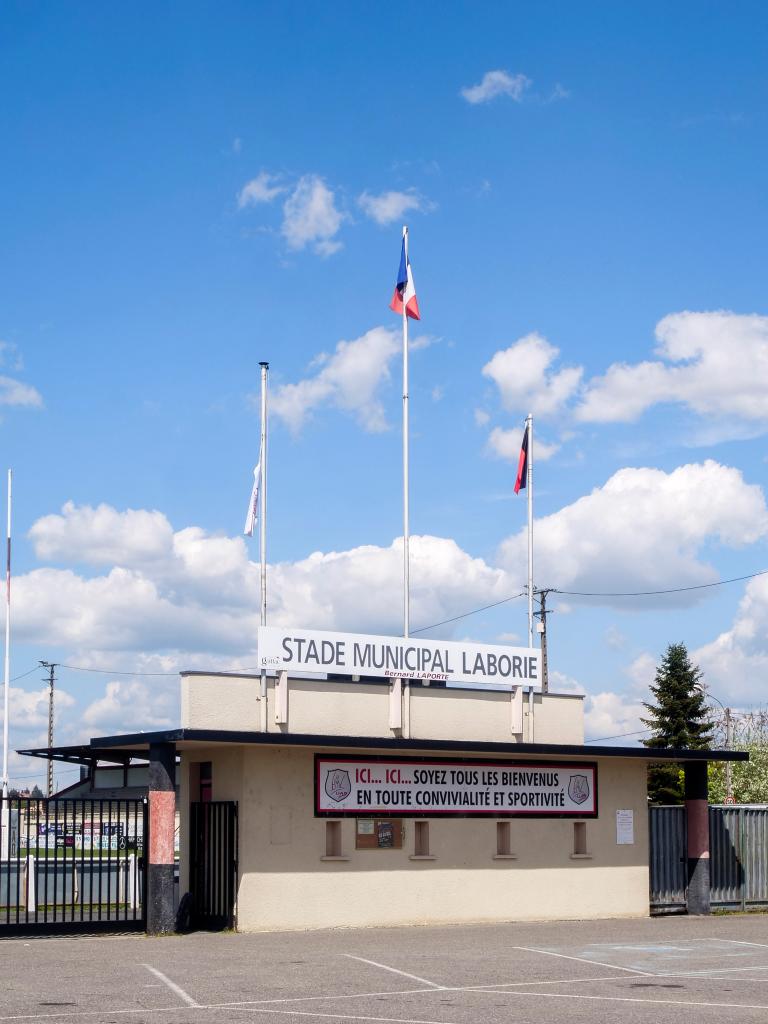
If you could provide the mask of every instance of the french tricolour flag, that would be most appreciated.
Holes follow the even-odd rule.
[[[402,315],[404,306],[407,316],[416,320],[420,320],[420,316],[413,277],[410,262],[406,254],[405,236],[402,243],[401,257],[394,294],[389,307],[395,312]]]

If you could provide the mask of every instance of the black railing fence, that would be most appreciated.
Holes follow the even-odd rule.
[[[46,799],[0,798],[0,934],[31,932],[144,929],[145,920],[145,853],[148,836],[148,817],[146,800]]]
[[[190,890],[192,898],[192,923],[194,927],[206,929],[221,929],[234,927],[238,862],[238,827],[237,802],[195,802],[190,805]]]

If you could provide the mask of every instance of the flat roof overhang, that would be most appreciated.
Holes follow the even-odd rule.
[[[218,744],[245,746],[308,747],[325,750],[344,749],[389,752],[418,752],[423,753],[451,751],[476,754],[580,757],[638,759],[655,762],[746,761],[750,758],[746,751],[716,750],[698,750],[577,744],[507,743],[463,740],[452,740],[280,733],[261,733],[223,730],[178,729],[92,738],[89,745],[29,749],[16,751],[21,755],[92,765],[94,760],[120,764],[130,763],[132,759],[147,761],[151,743],[174,743],[178,752]]]

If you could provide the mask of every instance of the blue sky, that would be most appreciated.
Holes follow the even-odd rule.
[[[46,659],[110,672],[60,672],[59,741],[175,722],[175,672],[182,667],[236,668],[253,665],[259,579],[240,534],[258,442],[258,360],[271,361],[270,548],[272,617],[275,622],[388,632],[400,624],[397,551],[401,503],[397,319],[387,308],[397,267],[400,227],[406,219],[422,318],[412,359],[412,532],[427,539],[414,545],[414,628],[516,594],[524,580],[525,501],[513,496],[515,449],[530,407],[544,448],[536,461],[537,585],[576,590],[640,590],[695,585],[766,569],[765,440],[768,420],[768,321],[765,317],[766,9],[761,3],[414,5],[398,38],[388,16],[360,4],[224,4],[5,4],[0,19],[0,282],[0,447],[15,476],[14,676]],[[672,599],[555,600],[549,643],[560,686],[585,690],[590,736],[632,733],[655,661],[668,642],[683,640],[698,656],[714,694],[743,709],[766,701],[768,588],[759,580]],[[36,672],[14,683],[12,741],[17,746],[44,743],[44,700]],[[526,631],[524,600],[429,634],[489,641]],[[19,781],[34,769],[13,761]]]

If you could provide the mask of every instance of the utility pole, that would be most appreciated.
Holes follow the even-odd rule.
[[[57,663],[49,663],[46,661],[40,661],[40,666],[48,670],[49,700],[48,729],[48,745],[49,749],[53,747],[54,713],[54,692],[55,678],[54,671],[57,666]],[[53,759],[50,755],[48,759],[47,784],[47,790],[46,795],[49,799],[53,793]]]
[[[726,735],[725,746],[726,750],[730,750],[732,746],[733,738],[731,710],[728,706],[724,708],[725,720]],[[726,803],[733,803],[732,782],[732,762],[726,761],[725,771],[726,793]]]
[[[547,639],[547,615],[552,613],[552,610],[546,610],[546,600],[548,595],[555,588],[547,588],[535,591],[539,598],[540,606],[540,610],[534,613],[535,617],[541,620],[537,627],[541,640],[542,664],[542,693],[548,693],[548,662]]]

